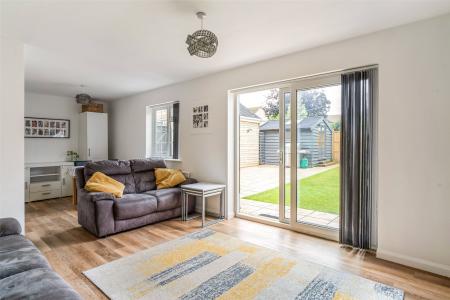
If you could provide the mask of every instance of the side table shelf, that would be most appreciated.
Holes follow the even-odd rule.
[[[196,196],[201,197],[202,201],[202,227],[210,225],[210,221],[207,225],[205,221],[206,213],[206,202],[208,198],[213,196],[220,195],[220,209],[219,220],[224,219],[225,217],[226,186],[222,184],[204,183],[200,182],[200,183],[189,184],[181,186],[182,194],[182,209],[181,220],[185,221],[189,220],[188,211],[188,206],[189,196]]]

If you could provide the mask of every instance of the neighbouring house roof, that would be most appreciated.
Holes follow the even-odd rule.
[[[298,122],[298,128],[303,129],[309,129],[314,127],[319,123],[325,121],[325,122],[329,128],[329,126],[328,121],[323,117],[307,117]],[[260,131],[273,130],[279,130],[279,120],[269,120],[260,126]],[[286,129],[290,129],[290,123],[286,125]]]
[[[267,118],[263,108],[259,106],[255,107],[248,107],[249,110],[256,115],[262,120],[267,120]]]
[[[329,115],[328,114],[327,119],[330,123],[334,123],[342,121],[341,120],[341,115]]]
[[[261,118],[259,117],[248,109],[248,108],[241,104],[239,104],[240,106],[240,117],[256,119],[257,120],[261,120]]]

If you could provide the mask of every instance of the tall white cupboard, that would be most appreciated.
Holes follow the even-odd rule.
[[[108,159],[108,113],[84,112],[80,113],[79,150],[80,160],[90,160],[95,161]]]

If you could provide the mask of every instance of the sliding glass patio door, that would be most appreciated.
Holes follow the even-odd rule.
[[[340,186],[339,173],[340,141],[340,102],[341,92],[339,74],[331,76],[294,81],[280,85],[270,89],[238,94],[237,98],[238,110],[238,151],[239,163],[238,182],[239,190],[238,213],[265,221],[277,222],[297,230],[336,239],[339,220],[339,190]]]
[[[330,76],[298,81],[293,83],[290,88],[291,96],[290,117],[293,123],[291,134],[290,173],[291,183],[289,187],[291,195],[290,208],[290,225],[296,229],[331,238],[337,238],[339,226],[340,183],[339,174],[340,146],[341,100],[341,87],[339,74]]]

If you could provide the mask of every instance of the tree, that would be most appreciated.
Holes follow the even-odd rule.
[[[264,107],[263,105],[263,109],[267,118],[270,120],[275,120],[279,119],[279,96],[278,89],[271,89],[268,95],[266,95],[266,103]]]
[[[314,117],[319,116],[326,117],[328,112],[330,108],[331,101],[326,97],[326,95],[322,89],[311,89],[313,90],[302,91],[299,95],[300,99],[297,109],[299,116],[304,117]],[[279,119],[279,93],[278,89],[272,89],[266,96],[266,103],[263,109],[268,119],[273,120]]]
[[[327,97],[323,90],[314,89],[312,90],[302,91],[300,94],[300,99],[307,117],[314,117],[319,116],[326,117],[328,112],[330,108],[331,101]]]
[[[332,123],[331,126],[334,131],[340,131],[341,126],[341,122],[339,121]]]

